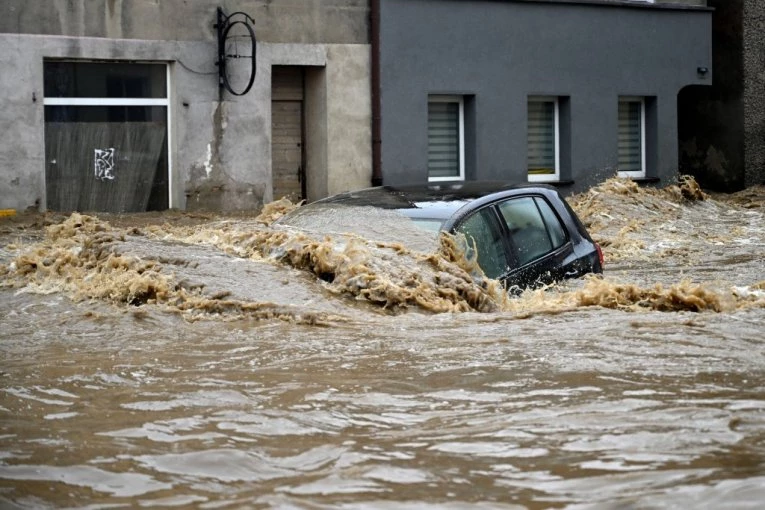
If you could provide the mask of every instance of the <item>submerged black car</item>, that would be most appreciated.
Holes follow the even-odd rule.
[[[435,234],[442,231],[454,234],[464,234],[468,241],[467,257],[477,256],[477,262],[487,276],[501,281],[507,288],[534,286],[602,271],[603,259],[601,249],[591,238],[575,213],[554,187],[545,185],[462,182],[397,187],[384,186],[343,193],[303,206],[279,220],[281,224],[305,226],[305,219],[323,216],[323,224],[344,223],[338,227],[342,231],[379,222],[395,213],[395,229],[387,222],[384,230],[395,237],[397,229],[407,230],[410,224]],[[361,211],[373,211],[365,215]]]

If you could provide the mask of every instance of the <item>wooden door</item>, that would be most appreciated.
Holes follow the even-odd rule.
[[[272,72],[272,180],[274,201],[285,197],[296,202],[305,198],[305,177],[303,127],[303,68],[292,66],[273,66]]]

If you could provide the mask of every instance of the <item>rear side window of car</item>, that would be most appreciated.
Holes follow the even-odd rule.
[[[522,266],[552,251],[554,247],[539,209],[533,197],[521,197],[508,200],[499,204],[500,213],[508,228],[514,247],[514,251],[518,264]]]
[[[552,209],[548,202],[543,198],[539,197],[535,197],[535,201],[541,213],[548,230],[552,244],[552,248],[555,249],[563,245],[566,241],[566,235],[562,225],[558,217]]]
[[[475,254],[479,265],[488,278],[498,278],[507,271],[507,262],[504,249],[504,245],[500,234],[493,225],[492,212],[488,209],[482,209],[461,222],[456,231],[465,235],[469,246],[467,256],[471,259]],[[476,252],[471,251],[474,242]]]

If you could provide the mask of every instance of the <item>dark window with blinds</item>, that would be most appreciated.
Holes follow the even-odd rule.
[[[463,179],[462,128],[462,101],[458,98],[431,96],[428,103],[428,175],[430,180]]]
[[[618,171],[642,174],[644,170],[643,153],[643,101],[639,99],[620,99],[618,107]]]
[[[557,104],[557,98],[529,98],[528,102],[527,147],[527,165],[529,176],[554,176],[558,173],[556,124],[557,120],[556,112]]]

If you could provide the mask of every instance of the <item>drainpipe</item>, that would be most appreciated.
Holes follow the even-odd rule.
[[[381,129],[380,125],[381,119],[380,74],[380,52],[379,48],[380,40],[380,0],[370,0],[370,11],[371,31],[370,35],[371,43],[371,89],[372,111],[372,186],[378,186],[383,184],[381,162]]]

